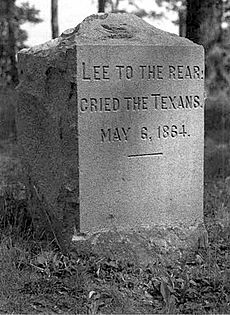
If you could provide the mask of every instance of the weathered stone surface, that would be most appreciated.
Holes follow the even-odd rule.
[[[177,227],[154,226],[154,228],[141,228],[133,230],[121,230],[111,229],[105,233],[101,232],[96,233],[85,238],[75,237],[74,247],[77,249],[78,254],[87,254],[90,252],[105,258],[132,263],[143,266],[153,265],[163,259],[168,262],[170,266],[179,259],[185,258],[185,255],[196,252],[199,250],[207,248],[208,242],[207,233],[202,224],[201,225],[188,228],[183,226]]]
[[[137,17],[127,14],[99,14],[90,16],[74,29],[67,30],[56,40],[19,52],[19,60],[21,75],[17,121],[19,138],[23,151],[24,160],[33,187],[58,222],[67,226],[69,231],[75,226],[82,232],[87,233],[114,228],[125,229],[144,227],[153,228],[160,225],[167,228],[196,229],[203,221],[203,113],[204,101],[203,97],[204,65],[203,48],[183,38],[158,30]]]

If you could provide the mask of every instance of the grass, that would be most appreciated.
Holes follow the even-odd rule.
[[[34,314],[39,312],[46,313],[82,314],[135,313],[143,314],[148,313],[177,313],[182,314],[191,313],[195,314],[224,313],[230,313],[230,283],[229,254],[230,244],[229,239],[230,235],[226,225],[219,221],[215,202],[212,198],[208,200],[209,205],[213,210],[211,214],[206,216],[206,224],[209,234],[210,244],[207,249],[199,249],[194,253],[183,257],[173,265],[159,254],[156,260],[144,268],[134,263],[108,259],[88,250],[82,253],[73,248],[68,256],[64,256],[51,244],[40,244],[31,240],[30,241],[10,235],[2,237],[0,248],[0,298],[1,302],[0,309],[1,313],[23,313]],[[222,194],[218,187],[212,187],[216,193]],[[218,205],[220,200],[216,200]]]

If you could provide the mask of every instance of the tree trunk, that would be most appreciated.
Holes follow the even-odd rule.
[[[18,75],[16,59],[16,48],[15,29],[14,13],[15,7],[15,0],[8,0],[6,3],[6,16],[8,27],[8,54],[10,62],[10,66],[9,73],[13,85],[17,85],[18,83]]]
[[[186,37],[186,17],[187,13],[185,8],[181,8],[183,9],[179,9],[178,16],[179,14],[179,36],[184,37]]]
[[[98,11],[99,13],[104,12],[105,12],[105,1],[107,0],[98,0]]]
[[[58,0],[51,0],[51,22],[52,34],[52,38],[55,38],[59,36],[59,32],[58,19]]]
[[[221,25],[223,13],[222,0],[187,0],[187,7],[186,30],[186,37],[195,42],[196,43],[204,45],[205,48],[208,49],[216,42],[221,40]]]

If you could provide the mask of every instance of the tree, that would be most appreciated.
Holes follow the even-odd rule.
[[[98,0],[98,12],[100,12],[98,13],[105,12],[105,8],[106,0]]]
[[[28,3],[24,3],[19,6],[15,5],[15,0],[0,0],[0,78],[1,84],[9,84],[16,85],[18,82],[18,77],[16,59],[16,55],[17,51],[25,47],[24,43],[27,38],[27,33],[21,29],[21,25],[26,22],[37,23],[41,21],[38,17],[39,11],[32,6],[30,7]]]
[[[184,37],[186,36],[186,11],[185,7],[181,7],[178,11],[178,17],[179,17],[178,21],[179,27],[179,36]]]
[[[229,135],[230,113],[229,101],[230,99],[230,80],[229,76],[230,62],[230,57],[229,41],[230,37],[229,30],[229,6],[228,1],[222,0],[187,0],[187,15],[186,28],[187,26],[186,36],[195,42],[204,46],[206,54],[205,55],[205,84],[208,97],[206,101],[205,112],[205,127],[206,135],[208,135],[211,130],[212,135],[214,129],[219,141],[229,141],[228,133]],[[222,27],[225,21],[225,29]]]
[[[51,22],[52,34],[52,38],[55,38],[59,36],[59,32],[58,19],[58,0],[51,0]]]
[[[174,23],[179,26],[179,35],[185,37],[186,33],[186,0],[156,0],[156,4],[160,7],[164,6],[165,7],[167,11],[173,11],[177,12],[178,15],[178,19],[175,20]]]
[[[16,84],[18,83],[18,76],[16,62],[16,56],[15,37],[15,24],[13,18],[14,12],[15,0],[8,0],[6,4],[6,15],[8,27],[8,51],[9,59],[11,66],[10,71],[9,69],[9,74],[11,77],[12,81]]]
[[[187,0],[187,8],[186,31],[186,37],[199,44],[203,44],[207,50],[215,43],[221,41],[223,12],[223,0]]]
[[[116,12],[124,12],[124,10],[119,10],[118,8],[121,1],[122,3],[122,0],[98,0],[98,10],[99,14],[101,12],[105,12],[105,9],[107,9],[107,11],[115,13]],[[128,0],[130,1],[132,0]]]
[[[192,40],[196,42],[202,43],[205,47],[210,44],[222,40],[223,33],[225,33],[228,28],[230,20],[230,4],[228,0],[160,0],[156,0],[156,3],[160,6],[164,6],[169,11],[176,11],[178,14],[178,19],[173,23],[179,24],[179,32],[181,36],[186,36]],[[223,25],[226,25],[224,30]]]

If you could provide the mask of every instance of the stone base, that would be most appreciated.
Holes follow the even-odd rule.
[[[113,230],[102,231],[91,235],[74,235],[72,239],[74,246],[81,252],[87,251],[90,247],[90,251],[98,255],[115,260],[119,260],[128,262],[132,262],[138,265],[146,266],[156,261],[157,254],[166,255],[171,260],[175,260],[182,256],[183,253],[191,251],[191,252],[195,251],[199,248],[203,248],[207,247],[208,241],[207,232],[203,224],[201,224],[189,228],[184,226],[176,227],[169,227],[157,226],[153,228],[141,228],[137,230],[124,231],[115,229]]]

